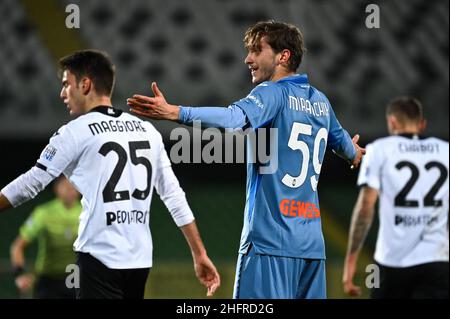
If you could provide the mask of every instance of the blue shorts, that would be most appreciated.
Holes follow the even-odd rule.
[[[282,257],[256,254],[253,248],[246,254],[239,254],[237,265],[233,297],[235,299],[326,299],[326,285],[325,260]]]

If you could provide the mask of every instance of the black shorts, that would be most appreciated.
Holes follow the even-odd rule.
[[[380,269],[380,287],[371,289],[371,298],[377,299],[449,299],[449,262],[433,262],[405,268],[395,268],[378,265]]]
[[[33,293],[33,298],[38,299],[75,299],[75,289],[71,289],[66,286],[66,277],[53,277],[42,275],[37,278]]]
[[[77,252],[77,262],[80,272],[80,287],[76,289],[76,295],[77,299],[143,299],[144,295],[145,287],[149,271],[149,268],[129,269],[111,269],[89,254]]]

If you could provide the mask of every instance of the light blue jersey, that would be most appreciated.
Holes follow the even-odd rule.
[[[321,259],[325,258],[324,242],[322,233],[319,202],[317,188],[324,155],[327,145],[348,159],[353,159],[356,153],[349,135],[341,126],[336,118],[331,106],[325,95],[310,85],[306,75],[296,75],[273,82],[265,82],[260,84],[245,98],[234,104],[244,111],[253,129],[264,127],[276,128],[278,132],[278,168],[274,174],[261,174],[259,163],[247,163],[247,192],[244,225],[239,253],[245,253],[252,243],[256,253],[276,256]]]
[[[276,131],[275,143],[269,142],[270,161],[262,161],[259,155],[262,137],[257,133],[247,140],[247,189],[244,222],[235,279],[234,298],[326,298],[325,259],[324,241],[321,226],[321,218],[317,188],[325,151],[328,146],[344,159],[351,160],[355,157],[356,151],[349,135],[340,125],[326,96],[310,85],[306,75],[294,75],[275,82],[266,82],[259,84],[247,97],[227,107],[180,107],[179,121],[186,123],[201,121],[204,126],[248,129],[253,132],[258,132],[260,128],[266,128],[266,144],[269,139],[269,131]]]
[[[251,127],[251,129],[268,128],[276,129],[278,135],[277,144],[277,169],[272,174],[262,173],[260,168],[265,165],[257,161],[248,161],[247,174],[247,188],[244,224],[239,252],[245,254],[252,243],[256,253],[276,256],[318,259],[325,259],[324,242],[322,233],[319,202],[317,188],[325,151],[327,146],[331,148],[339,155],[349,160],[355,157],[356,151],[349,135],[341,126],[336,118],[329,101],[325,95],[309,85],[307,75],[294,75],[275,82],[264,82],[259,85],[246,97],[226,108],[214,107],[180,107],[180,121],[186,123],[199,120],[207,126],[231,128]],[[254,145],[247,143],[249,154],[255,153]]]

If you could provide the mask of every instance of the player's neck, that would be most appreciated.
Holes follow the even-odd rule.
[[[414,135],[420,135],[420,130],[416,129],[404,129],[400,130],[396,130],[394,133],[394,135],[403,135],[407,134]]]
[[[283,78],[295,75],[295,72],[289,71],[284,68],[280,68],[277,72],[275,72],[271,80],[273,82],[275,82]]]
[[[94,108],[101,105],[104,106],[108,106],[112,107],[112,105],[110,97],[104,96],[97,96],[87,100],[85,106],[85,111],[86,113],[93,109]]]
[[[404,134],[419,135],[421,132],[420,127],[417,126],[419,125],[414,124],[410,123],[412,124],[408,124],[402,125],[398,127],[394,130],[394,134],[399,135]]]

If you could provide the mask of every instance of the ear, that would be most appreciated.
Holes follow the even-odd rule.
[[[92,90],[93,85],[92,81],[88,78],[87,77],[83,77],[80,82],[82,91],[83,94],[86,95]]]
[[[422,134],[425,130],[427,126],[427,120],[423,118],[420,120],[419,127],[419,133]]]
[[[284,49],[279,53],[280,55],[279,61],[281,65],[286,66],[288,65],[291,54],[290,50],[286,49]]]
[[[396,134],[396,133],[399,128],[399,124],[395,116],[389,115],[391,116],[387,116],[387,120],[388,130],[390,133],[391,134]]]

